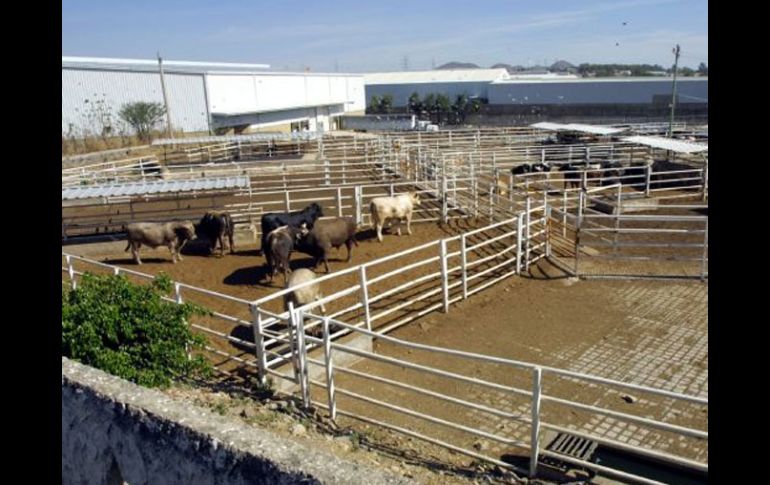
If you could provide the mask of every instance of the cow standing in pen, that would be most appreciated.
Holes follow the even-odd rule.
[[[225,212],[207,212],[196,226],[196,232],[197,236],[208,240],[210,244],[209,249],[209,254],[213,254],[216,248],[217,242],[219,242],[220,248],[220,256],[223,256],[225,248],[224,237],[227,236],[229,243],[229,251],[232,255],[234,251],[234,244],[233,240],[234,232],[234,225],[231,216]]]
[[[419,195],[413,192],[408,193],[392,197],[378,197],[371,200],[370,207],[372,220],[372,224],[376,229],[378,241],[383,242],[382,230],[385,223],[394,219],[398,221],[398,235],[401,236],[401,219],[406,219],[407,227],[407,233],[411,236],[411,230],[410,225],[414,208],[420,203]]]
[[[319,217],[323,217],[322,209],[318,203],[312,203],[301,211],[278,213],[272,213],[264,214],[261,219],[261,228],[262,232],[261,247],[262,253],[266,255],[267,241],[268,234],[279,227],[288,225],[297,228],[304,223],[307,229],[311,230]]]
[[[138,266],[142,264],[139,254],[139,249],[144,245],[154,248],[161,246],[167,246],[171,252],[173,264],[177,263],[177,258],[182,261],[181,250],[187,241],[196,239],[195,228],[192,222],[188,221],[177,222],[157,223],[131,223],[127,227],[128,244],[125,251],[131,249],[134,260]]]
[[[356,239],[356,233],[357,225],[353,217],[339,217],[331,219],[322,219],[318,220],[312,230],[307,234],[298,239],[295,246],[297,251],[305,253],[314,257],[314,269],[322,260],[324,264],[326,272],[329,273],[328,260],[328,255],[332,247],[336,249],[340,248],[343,244],[347,247],[347,257],[346,262],[350,262],[352,251],[352,245],[358,246]]]
[[[290,258],[296,242],[299,237],[308,233],[306,225],[302,223],[299,228],[290,225],[282,226],[271,231],[266,239],[266,245],[263,250],[267,261],[268,269],[268,277],[271,282],[275,276],[280,270],[284,275],[284,282],[288,282],[288,276],[291,272],[290,265]]]

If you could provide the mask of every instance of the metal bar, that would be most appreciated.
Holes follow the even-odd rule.
[[[463,234],[460,240],[461,244],[460,255],[461,253],[461,273],[462,281],[463,299],[467,299],[468,295],[467,262],[467,247],[466,234]]]
[[[537,367],[533,369],[533,387],[531,413],[531,428],[530,451],[530,461],[529,474],[530,478],[534,478],[537,473],[537,469],[539,446],[540,418],[541,385],[542,381],[542,370]]]
[[[330,332],[329,317],[323,317],[323,340],[325,363],[327,390],[327,395],[329,415],[332,420],[336,420],[336,408],[335,389],[333,371],[333,367]]]
[[[365,321],[367,330],[371,331],[371,317],[369,299],[367,278],[365,265],[361,265],[359,272],[359,280],[361,292],[361,303],[364,310]]]

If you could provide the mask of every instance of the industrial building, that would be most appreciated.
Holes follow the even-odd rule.
[[[377,73],[365,75],[367,104],[373,96],[392,95],[395,108],[407,106],[409,96],[416,91],[422,99],[426,94],[444,94],[453,99],[460,94],[487,100],[490,106],[532,105],[538,106],[557,105],[665,105],[671,101],[672,79],[667,77],[603,78],[580,78],[573,75],[547,74],[525,75],[509,75],[505,69],[461,69],[430,71]],[[708,77],[679,77],[677,83],[677,103],[698,104],[708,104]]]
[[[127,103],[140,101],[164,104],[163,87],[164,83],[173,129],[186,132],[253,131],[325,131],[337,129],[339,116],[351,113],[362,113],[365,107],[363,75],[357,74],[266,71],[267,65],[163,61],[163,84],[158,62],[145,60],[62,57],[62,134],[100,134],[106,126],[115,134],[119,123],[117,112]]]

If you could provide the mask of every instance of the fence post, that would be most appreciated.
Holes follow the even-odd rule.
[[[708,160],[706,157],[706,163],[703,169],[702,174],[702,192],[701,199],[705,202],[707,198],[708,188]]]
[[[355,220],[358,225],[362,224],[362,189],[360,185],[354,186],[354,202],[355,216]]]
[[[366,274],[366,266],[361,264],[359,272],[359,281],[361,289],[361,300],[364,311],[365,321],[367,330],[371,332],[371,319],[369,303],[367,275]]]
[[[330,164],[328,159],[324,159],[323,163],[324,169],[324,182],[326,186],[330,185],[330,168],[329,166]]]
[[[442,175],[441,186],[441,200],[442,206],[441,211],[441,221],[444,225],[447,223],[448,213],[448,196],[447,192],[448,188],[446,175],[445,171]]]
[[[295,329],[296,343],[298,362],[298,374],[304,408],[308,408],[310,405],[307,363],[307,354],[305,344],[304,321],[304,315],[302,310],[293,310],[292,324]]]
[[[518,216],[517,225],[517,238],[516,261],[516,273],[520,275],[521,273],[522,250],[523,244],[522,238],[523,234],[523,213],[520,212]]]
[[[529,478],[535,478],[537,471],[537,467],[539,455],[539,442],[540,420],[541,386],[542,370],[538,367],[533,368],[533,386],[531,412],[531,430],[530,457]]]
[[[526,219],[524,231],[525,231],[525,249],[524,253],[525,271],[529,272],[529,263],[530,257],[529,253],[530,249],[530,235],[531,213],[530,215],[531,207],[531,198],[528,194],[526,200],[526,204],[525,215]]]
[[[645,197],[650,197],[650,185],[652,168],[652,164],[648,164],[646,167],[645,182]]]
[[[329,322],[330,318],[325,316],[322,321],[323,323],[323,340],[326,376],[327,392],[327,399],[330,419],[335,420],[336,418],[336,407],[335,392],[333,372],[333,365],[331,349],[330,326]]]
[[[442,284],[443,306],[443,312],[447,313],[449,309],[448,277],[447,250],[446,240],[441,238],[440,243],[440,256],[441,272]]]
[[[289,192],[287,189],[284,193],[284,197],[285,207],[286,212],[291,212],[290,203],[290,197]]]
[[[113,274],[116,276],[118,276],[120,273],[121,268],[117,266],[116,265],[113,269]]]
[[[566,189],[563,193],[563,205],[562,209],[563,213],[562,218],[562,235],[565,239],[566,237],[567,225],[567,192]]]
[[[578,268],[579,263],[580,245],[579,238],[580,240],[580,231],[582,224],[583,212],[583,208],[585,201],[585,191],[580,191],[579,194],[578,208],[576,221],[575,236],[575,251],[574,272],[576,277],[579,277]]]
[[[615,224],[615,229],[613,241],[613,253],[617,253],[618,249],[618,243],[620,224],[620,220],[622,213],[622,194],[621,190],[623,185],[619,185],[618,187],[616,203]]]
[[[551,257],[551,215],[552,217],[551,207],[546,205],[545,210],[545,221],[546,251],[545,255],[549,258]]]
[[[259,384],[265,384],[267,373],[266,359],[264,345],[264,336],[262,326],[262,317],[258,308],[253,304],[249,304],[250,311],[252,315],[252,327],[255,344],[255,354],[257,359],[258,375]]]
[[[702,257],[701,276],[701,281],[705,281],[707,270],[708,243],[708,218],[705,222],[705,227],[703,249]]]
[[[75,276],[74,269],[70,255],[66,255],[65,258],[68,269],[68,274],[70,278],[72,291],[73,290],[75,290],[77,286],[75,279]]]
[[[343,217],[343,211],[341,187],[338,186],[336,189],[336,201],[338,217]]]
[[[460,254],[461,256],[461,265],[462,283],[463,299],[467,299],[468,295],[467,280],[467,244],[466,233],[463,233],[460,240],[461,244]]]

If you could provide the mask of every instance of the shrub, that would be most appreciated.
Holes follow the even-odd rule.
[[[205,337],[191,333],[186,321],[190,316],[208,314],[202,307],[187,303],[180,305],[163,300],[162,296],[170,294],[172,283],[168,276],[161,274],[149,285],[139,285],[132,283],[123,275],[104,276],[84,274],[75,290],[62,290],[62,355],[66,356],[144,386],[154,387],[170,385],[172,378],[210,375],[211,367],[201,355],[188,358],[188,350],[199,348],[205,343]]]
[[[123,105],[118,114],[120,118],[133,128],[141,140],[150,141],[151,132],[155,125],[158,124],[166,113],[165,107],[158,103],[140,102],[134,102]]]

